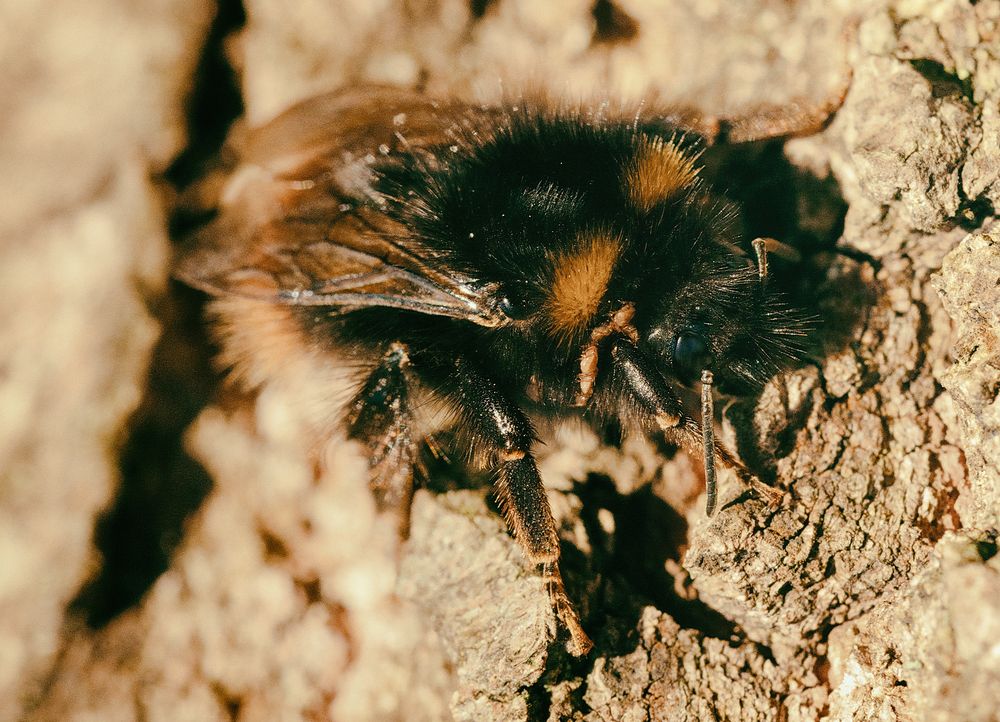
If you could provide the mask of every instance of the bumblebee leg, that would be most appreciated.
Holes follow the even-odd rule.
[[[702,454],[709,458],[707,446],[712,447],[713,458],[723,465],[734,470],[742,482],[762,493],[774,504],[776,491],[764,485],[723,447],[717,443],[711,433],[706,433],[703,424],[712,424],[712,419],[704,419],[702,424],[687,415],[678,397],[671,390],[648,357],[630,342],[619,338],[612,347],[612,356],[616,370],[624,384],[638,404],[655,422],[668,438],[675,441],[689,453],[696,456]],[[713,514],[716,494],[713,469],[706,462],[707,515]]]
[[[570,633],[572,654],[579,656],[586,654],[592,645],[565,590],[558,564],[560,552],[557,530],[533,455],[529,449],[535,438],[530,422],[524,413],[502,393],[493,381],[483,376],[467,362],[459,361],[453,378],[453,399],[458,405],[473,442],[483,449],[496,468],[495,494],[510,529],[530,561],[541,564],[553,605],[560,620]]]
[[[589,342],[584,347],[580,357],[580,373],[578,377],[579,390],[573,405],[580,407],[586,406],[592,395],[598,372],[599,347],[601,343],[613,333],[620,333],[634,342],[638,342],[638,333],[632,323],[635,310],[634,303],[625,303],[622,307],[612,313],[607,322],[593,329]]]
[[[364,443],[368,447],[371,472],[370,483],[379,510],[392,510],[398,513],[401,536],[408,536],[410,509],[413,492],[413,471],[417,448],[413,435],[407,374],[409,362],[405,347],[400,344],[394,344],[371,373],[351,403],[348,421],[348,436]]]

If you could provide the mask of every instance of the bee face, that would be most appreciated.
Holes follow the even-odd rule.
[[[672,289],[651,303],[655,310],[646,329],[646,340],[673,378],[687,387],[695,386],[704,370],[712,371],[717,389],[728,394],[743,395],[757,390],[770,378],[802,355],[804,337],[809,327],[808,319],[799,311],[789,306],[780,293],[772,288],[771,281],[750,258],[735,255],[704,258],[704,265],[687,275],[679,288]]]

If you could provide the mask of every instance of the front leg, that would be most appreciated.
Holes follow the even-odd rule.
[[[570,651],[577,656],[585,655],[593,645],[582,627],[578,616],[566,593],[558,564],[560,549],[556,527],[531,449],[535,436],[529,420],[521,409],[502,393],[494,381],[486,377],[468,361],[458,360],[449,381],[450,395],[472,444],[476,447],[482,461],[496,469],[495,494],[508,525],[529,560],[542,565],[551,600],[560,620],[569,631],[571,638]]]
[[[668,438],[676,441],[689,453],[696,456],[701,453],[705,459],[706,489],[706,514],[710,516],[714,513],[716,502],[716,491],[714,465],[716,459],[725,466],[734,470],[742,482],[764,496],[773,504],[781,497],[780,493],[762,483],[724,448],[715,441],[710,432],[713,418],[703,418],[701,424],[686,414],[678,397],[674,394],[648,357],[627,339],[619,339],[613,346],[611,351],[615,368],[628,392],[646,415],[652,419]]]

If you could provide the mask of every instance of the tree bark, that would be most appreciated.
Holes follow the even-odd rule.
[[[317,2],[246,1],[246,23],[225,39],[209,30],[210,8],[141,4],[132,16],[108,0],[87,29],[51,2],[21,12],[22,25],[48,28],[52,43],[21,50],[52,84],[15,71],[7,103],[4,156],[21,162],[3,181],[17,208],[1,219],[0,296],[9,316],[0,327],[0,469],[0,720],[206,720],[996,720],[1000,705],[1000,555],[1000,334],[1000,3],[996,0],[892,0],[876,3],[749,0],[745,3],[552,0]],[[540,87],[568,97],[659,98],[728,114],[761,105],[824,100],[851,76],[844,104],[824,132],[787,142],[800,227],[821,234],[837,226],[841,197],[847,210],[836,246],[823,253],[814,298],[824,321],[822,354],[724,409],[722,439],[784,494],[775,508],[720,474],[720,511],[704,517],[700,462],[634,437],[615,447],[571,425],[547,431],[538,461],[562,535],[567,585],[597,646],[580,661],[564,649],[541,580],[487,502],[487,490],[450,468],[416,494],[410,538],[399,543],[393,519],[376,514],[358,447],[334,443],[316,468],[299,432],[308,421],[309,386],[268,387],[252,401],[207,391],[206,345],[184,319],[191,298],[166,291],[168,183],[146,181],[182,149],[185,96],[205,74],[204,58],[222,47],[237,74],[246,123],[261,123],[298,99],[345,84],[381,82],[488,100],[511,88]],[[83,623],[130,567],[109,567],[109,554],[135,543],[149,526],[166,569],[136,586],[135,603],[97,627]],[[110,28],[121,41],[92,51],[107,64],[104,74],[82,72],[65,37],[104,37]],[[93,551],[88,540],[104,508],[129,532]],[[107,98],[110,76],[119,101],[94,115],[89,98]],[[137,428],[178,447],[167,461]],[[153,314],[165,334],[153,351]],[[208,42],[198,76],[194,48]],[[38,117],[65,119],[39,130]]]

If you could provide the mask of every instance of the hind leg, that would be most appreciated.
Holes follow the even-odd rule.
[[[409,358],[403,344],[394,344],[370,374],[350,404],[348,420],[348,436],[365,444],[368,448],[371,473],[370,482],[379,510],[391,510],[397,514],[401,534],[405,537],[409,531],[410,509],[413,495],[414,465],[417,461],[417,440],[414,434],[410,387],[408,376]]]

